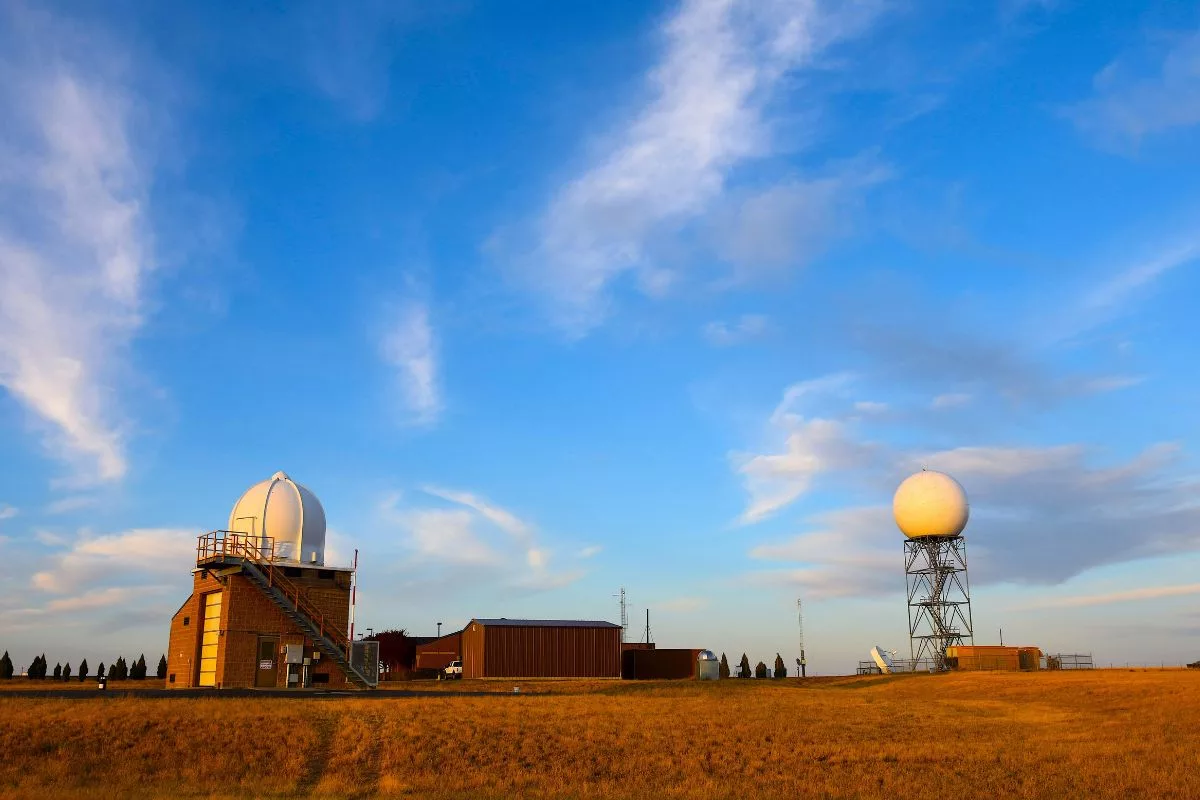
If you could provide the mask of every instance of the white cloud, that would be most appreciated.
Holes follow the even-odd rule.
[[[684,614],[699,612],[709,607],[710,603],[708,599],[697,597],[678,597],[656,603],[652,606],[653,610],[669,613]]]
[[[443,410],[439,384],[437,347],[426,304],[410,300],[397,308],[394,321],[381,343],[381,351],[386,363],[397,369],[405,401],[413,423],[424,425],[436,422]]]
[[[844,423],[833,419],[806,419],[792,409],[796,402],[810,395],[835,391],[850,380],[850,376],[841,374],[793,385],[785,391],[782,401],[771,415],[770,428],[773,434],[784,436],[784,452],[754,455],[734,454],[733,458],[751,500],[739,520],[744,524],[761,521],[789,505],[809,490],[814,479],[821,473],[849,469],[865,465],[874,451],[871,445],[854,441]]]
[[[400,526],[406,533],[406,547],[418,561],[441,566],[475,569],[477,576],[488,573],[500,578],[510,587],[531,590],[558,588],[583,576],[581,572],[558,573],[552,570],[553,551],[540,543],[536,527],[513,513],[471,492],[426,485],[421,487],[423,492],[458,506],[450,509],[402,506],[400,493],[389,495],[380,506],[386,520]]]
[[[729,346],[742,343],[760,336],[767,331],[769,323],[768,319],[765,315],[755,314],[745,314],[730,324],[724,321],[713,321],[706,324],[703,329],[704,336],[712,344],[716,346]]]
[[[589,559],[599,554],[604,549],[600,546],[593,545],[582,548],[578,553],[578,557],[582,559]]]
[[[1067,108],[1065,112],[1081,131],[1103,147],[1118,149],[1136,148],[1146,137],[1179,128],[1188,128],[1200,122],[1200,32],[1194,31],[1174,38],[1170,46],[1157,52],[1133,53],[1109,64],[1094,76],[1092,97]]]
[[[848,234],[851,229],[851,207],[861,196],[864,189],[889,178],[888,169],[866,165],[853,165],[840,174],[812,180],[792,180],[743,197],[736,197],[713,214],[712,233],[718,253],[735,268],[735,276],[743,278],[761,272],[796,266],[817,256],[835,240]]]
[[[857,33],[875,13],[875,4],[759,3],[746,0],[685,0],[663,27],[665,50],[648,77],[649,98],[613,135],[592,164],[558,191],[539,221],[537,246],[527,278],[552,299],[554,316],[568,331],[583,332],[603,319],[610,282],[631,271],[645,284],[661,289],[671,278],[654,257],[655,238],[709,211],[724,192],[731,172],[742,162],[774,151],[767,105],[790,70],[811,65],[830,44]]]
[[[190,529],[160,528],[156,529],[135,529],[119,533],[96,536],[82,535],[75,539],[67,549],[50,557],[48,566],[32,575],[31,582],[36,589],[57,594],[77,594],[100,583],[123,580],[143,580],[149,575],[185,575],[195,562],[196,532]]]
[[[1182,585],[1147,587],[1103,594],[1050,598],[1021,608],[1025,609],[1083,607],[1175,597],[1196,594],[1200,594],[1200,583]]]
[[[0,504],[0,520],[10,519],[16,517],[19,513],[19,509],[10,505],[4,504]]]
[[[1166,470],[1176,459],[1176,447],[1154,446],[1131,460],[1108,467],[1090,466],[1084,446],[1071,445],[1050,447],[964,447],[922,454],[891,453],[878,473],[858,476],[876,497],[888,497],[900,477],[922,464],[951,473],[966,488],[971,504],[971,519],[967,529],[973,585],[1002,581],[1054,585],[1097,566],[1200,549],[1200,502],[1195,501],[1195,481],[1171,479]],[[810,517],[804,532],[786,541],[759,545],[751,550],[751,557],[797,565],[756,574],[753,579],[793,585],[815,596],[887,594],[904,587],[898,576],[901,537],[886,506],[851,507]]]
[[[64,514],[90,507],[95,505],[99,502],[99,498],[95,496],[85,495],[70,495],[48,503],[45,508],[45,513],[51,515]]]
[[[423,492],[472,509],[478,512],[495,525],[523,542],[531,541],[533,530],[531,526],[518,518],[511,512],[495,505],[472,493],[426,485],[421,487]]]
[[[481,565],[500,565],[503,561],[502,555],[484,542],[474,529],[476,517],[468,510],[418,509],[404,512],[404,519],[409,536],[409,545],[419,557],[443,563]]]
[[[114,386],[129,342],[142,324],[146,277],[153,266],[153,241],[148,222],[150,176],[145,153],[132,136],[144,110],[113,58],[98,50],[99,32],[82,39],[61,19],[8,4],[0,14],[11,33],[1,44],[0,68],[5,74],[0,100],[6,109],[6,122],[0,135],[0,383],[41,421],[48,447],[75,466],[78,480],[115,480],[126,473],[125,440]]]
[[[874,415],[881,414],[888,411],[889,407],[887,403],[872,401],[859,401],[854,404],[854,410],[860,413],[868,415]]]
[[[935,409],[945,409],[959,407],[966,405],[972,401],[972,395],[965,393],[947,393],[936,396],[931,403],[931,407]]]

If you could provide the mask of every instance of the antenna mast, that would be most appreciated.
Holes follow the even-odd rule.
[[[800,657],[797,661],[800,671],[800,677],[806,677],[806,659],[803,618],[802,603],[802,599],[797,599],[797,608],[799,632]]]
[[[619,597],[621,636],[621,642],[625,644],[626,638],[626,634],[628,627],[628,620],[626,608],[626,595],[625,588],[621,587],[618,594],[613,597]]]
[[[650,613],[648,607],[646,610],[646,625],[644,635],[644,640],[646,644],[650,644],[652,641],[650,623]]]

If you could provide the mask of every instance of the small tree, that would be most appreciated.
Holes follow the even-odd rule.
[[[4,651],[3,655],[0,659],[0,679],[10,679],[13,677],[14,671],[13,665],[8,652]]]
[[[157,668],[156,677],[160,679],[166,679],[168,666],[165,654],[163,654],[160,658]]]
[[[104,663],[100,661],[97,671],[96,675],[97,679],[106,675],[106,668]]]
[[[46,661],[44,654],[34,659],[27,671],[27,676],[32,679],[44,679],[46,675]]]
[[[117,661],[118,673],[118,680],[129,680],[129,668],[123,656],[119,656]]]
[[[117,680],[119,675],[119,662],[121,659],[119,657],[118,661],[114,661],[109,667],[107,676],[109,681]]]
[[[755,678],[764,679],[768,677],[768,669],[764,663],[761,661],[757,663],[755,670]]]
[[[739,665],[739,678],[751,678],[751,669],[747,654],[743,653]]]
[[[719,667],[719,677],[722,679],[728,679],[730,676],[730,670],[726,654],[723,652],[721,656]]]
[[[787,674],[787,670],[781,655],[777,653],[774,665],[774,678],[785,678]]]
[[[53,678],[56,680],[61,680],[62,676],[62,667],[61,663],[56,663],[56,666],[53,672]]]
[[[85,681],[88,676],[89,669],[87,660],[83,659],[79,665],[78,676],[79,681],[81,682]]]
[[[62,674],[64,682],[70,679],[72,672],[69,662],[64,665]]]
[[[147,675],[147,665],[143,654],[141,654],[138,660],[133,666],[131,670],[131,677],[136,680],[144,680]]]

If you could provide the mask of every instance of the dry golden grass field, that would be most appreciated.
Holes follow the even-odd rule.
[[[455,690],[495,691],[495,696],[423,696],[400,698],[122,698],[47,699],[11,691],[0,694],[0,795],[6,798],[185,797],[655,798],[936,797],[1073,798],[1200,797],[1200,670],[965,674],[712,683],[522,682],[523,694],[513,697],[509,683],[455,684]]]

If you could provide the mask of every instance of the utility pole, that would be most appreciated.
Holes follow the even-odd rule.
[[[797,609],[799,629],[799,634],[800,656],[797,663],[800,668],[800,677],[806,677],[806,660],[803,619],[802,603],[802,599],[797,599]]]
[[[439,622],[435,623],[437,624],[437,635],[440,640],[441,636],[441,628],[443,623],[439,621]]]

